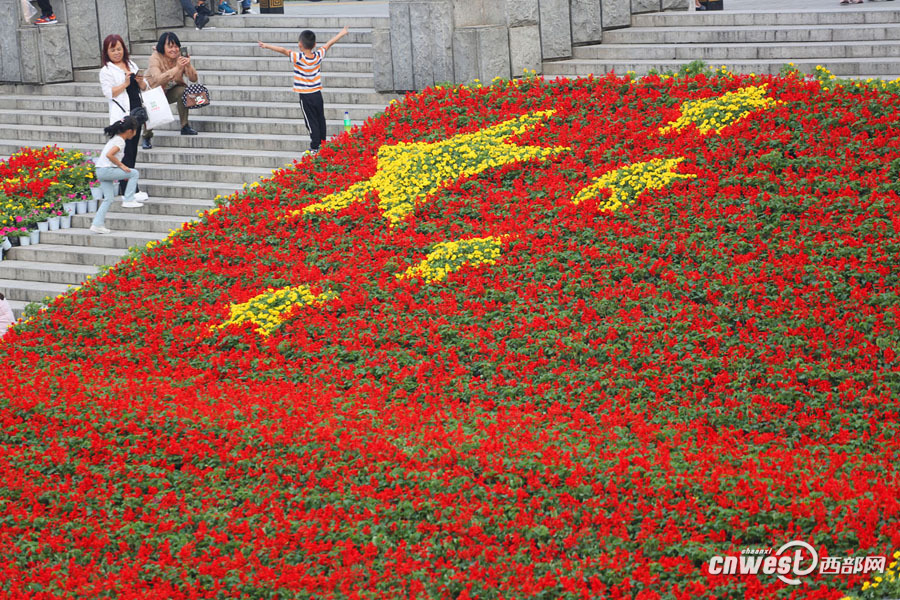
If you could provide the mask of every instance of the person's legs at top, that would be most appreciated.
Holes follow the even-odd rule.
[[[207,7],[203,0],[199,0],[195,6],[192,0],[180,0],[181,2],[184,13],[193,19],[197,29],[203,29],[209,21],[209,16],[212,14]]]
[[[138,148],[138,136],[136,135],[126,141],[123,154],[122,163],[131,168],[135,167]],[[125,193],[126,184],[126,180],[119,180],[119,194],[122,195]]]
[[[226,0],[221,0],[218,6],[217,13],[221,15],[229,16],[238,14],[230,5]]]
[[[184,13],[194,19],[196,19],[197,11],[192,1],[193,0],[181,0],[181,2]]]
[[[39,25],[54,24],[58,22],[54,14],[51,4],[49,0],[36,0],[41,10],[41,17],[36,20],[35,24]]]

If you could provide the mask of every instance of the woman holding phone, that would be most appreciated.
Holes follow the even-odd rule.
[[[130,114],[131,109],[142,105],[140,91],[150,88],[135,63],[130,60],[128,50],[121,36],[114,34],[106,37],[103,42],[101,61],[103,66],[99,74],[99,79],[103,95],[108,99],[109,109],[109,123],[111,124]],[[138,140],[136,136],[125,143],[122,163],[131,169],[135,167],[138,148]],[[147,194],[139,191],[134,198],[139,202],[146,201]],[[124,194],[127,181],[122,180],[119,185],[119,195]],[[145,149],[150,146],[145,143]]]
[[[160,37],[155,49],[150,57],[146,77],[151,87],[162,86],[165,91],[166,97],[170,104],[176,104],[181,124],[181,135],[197,135],[197,131],[190,127],[188,120],[188,110],[183,102],[182,97],[187,85],[185,78],[192,82],[198,82],[198,75],[192,64],[186,48],[182,47],[179,39],[174,32],[165,32]],[[151,130],[144,132],[145,147],[149,145],[153,134]]]

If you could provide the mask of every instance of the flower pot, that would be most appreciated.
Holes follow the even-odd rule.
[[[40,231],[45,232],[49,230],[49,222],[45,220],[46,221],[38,222],[37,224],[39,232]]]
[[[92,197],[95,200],[103,200],[103,192],[101,187],[97,186],[90,188]]]
[[[30,241],[31,245],[38,244],[40,240],[40,232],[37,230],[30,232]]]
[[[49,228],[50,231],[54,231],[59,229],[60,221],[60,217],[56,216],[48,218]]]
[[[68,202],[63,204],[63,207],[70,216],[76,214],[77,206],[77,202]]]
[[[25,246],[29,246],[31,243],[30,236],[23,236],[19,238],[20,245],[24,247]]]
[[[86,199],[81,201],[76,202],[76,214],[83,214],[87,212],[87,203]]]
[[[0,250],[9,250],[12,246],[7,236],[2,237],[4,238],[0,238]]]
[[[87,212],[90,213],[94,213],[97,211],[98,207],[98,200],[96,199],[89,199],[87,202]]]
[[[66,229],[71,228],[71,223],[72,217],[69,215],[65,215],[60,218],[60,229]]]

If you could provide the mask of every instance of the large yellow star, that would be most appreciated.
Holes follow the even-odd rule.
[[[377,156],[377,172],[370,179],[353,185],[347,189],[327,196],[320,202],[291,213],[288,217],[317,212],[337,211],[362,200],[369,192],[378,191],[380,208],[391,226],[397,224],[427,198],[446,185],[463,177],[475,175],[493,167],[536,158],[543,160],[570,149],[566,147],[545,148],[534,146],[521,146],[508,143],[508,139],[535,127],[543,119],[553,114],[553,109],[524,115],[473,133],[458,135],[446,140],[431,143],[419,142],[380,147]]]

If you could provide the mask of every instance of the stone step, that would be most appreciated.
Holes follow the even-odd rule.
[[[244,85],[216,86],[211,90],[213,103],[220,101],[244,102],[248,104],[259,103],[261,98],[268,102],[285,102],[298,103],[297,94],[291,90],[290,81],[282,85],[249,87]],[[85,97],[102,98],[96,75],[90,80],[97,85],[86,85],[82,82],[59,83],[41,86],[25,84],[0,84],[0,98],[6,95],[37,95],[58,97]],[[326,87],[323,91],[324,104],[380,104],[385,107],[392,99],[401,99],[401,95],[380,93],[369,87]]]
[[[96,275],[99,271],[98,267],[93,265],[79,265],[69,264],[65,265],[52,263],[15,260],[2,260],[0,264],[0,279],[54,283],[66,285],[80,285],[89,277]]]
[[[211,182],[204,181],[161,179],[142,178],[140,184],[141,189],[149,194],[151,198],[164,197],[175,199],[194,199],[202,201],[211,201],[217,196],[228,196],[242,188],[243,184],[237,183]],[[247,178],[251,182],[255,179]]]
[[[201,136],[181,136],[180,131],[169,126],[167,130],[154,132],[154,147],[151,151],[154,162],[172,163],[195,162],[205,162],[217,166],[245,166],[263,168],[292,161],[296,154],[293,149],[305,143],[309,139],[303,120],[292,119],[279,127],[277,122],[268,122],[256,119],[242,119],[235,123],[243,128],[259,127],[262,132],[276,131],[282,145],[275,151],[254,149],[253,134],[247,133],[243,139],[246,143],[239,154],[227,149],[215,149],[205,142],[199,147],[185,146],[184,142],[189,139],[195,140]],[[34,121],[40,121],[40,127],[62,128],[66,113],[30,113],[22,116],[19,111],[0,111],[0,133],[4,126],[26,125],[35,126]],[[93,143],[81,147],[84,151],[99,152],[105,143],[105,136],[95,137],[95,132],[105,125],[105,116],[93,117],[83,114],[69,117],[71,125],[68,129],[84,128],[81,139],[94,139]],[[224,123],[213,117],[192,120],[193,126],[204,131],[203,136],[213,135],[209,129],[222,129],[230,123],[227,119]],[[343,122],[333,121],[329,126],[335,133],[343,130]],[[219,131],[217,138],[233,139],[231,133]],[[143,155],[144,150],[139,150],[145,159],[151,154]]]
[[[126,254],[126,250],[117,248],[85,247],[80,248],[69,245],[53,245],[41,243],[36,245],[23,247],[14,247],[9,250],[4,258],[4,263],[8,260],[17,261],[42,262],[58,264],[91,265],[114,265]]]
[[[237,59],[250,60],[254,58],[263,58],[275,61],[282,67],[287,60],[284,56],[262,48],[258,46],[258,40],[242,42],[212,41],[192,41],[189,45],[189,51],[194,59],[207,58]],[[331,48],[327,53],[326,62],[339,58],[350,59],[359,58],[373,60],[373,47],[371,43],[345,43],[346,37]],[[140,65],[144,65],[156,47],[156,42],[136,42],[131,45],[131,57],[140,57],[144,62],[134,61]],[[297,35],[282,40],[270,39],[267,35],[266,43],[278,45],[292,49],[297,46]]]
[[[292,73],[292,65],[288,58],[271,52],[274,56],[260,58],[254,57],[228,56],[210,56],[192,55],[192,63],[201,75],[210,72],[227,72],[231,71],[263,73]],[[371,73],[373,69],[373,58],[351,58],[329,57],[322,66],[322,73],[361,72]],[[149,56],[132,55],[132,60],[142,68],[149,63]]]
[[[199,31],[188,27],[176,33],[183,45],[189,45],[195,42],[256,42],[261,41],[287,47],[288,44],[297,44],[300,31],[311,27],[305,26],[295,27],[221,27],[217,25],[214,30],[206,29]],[[349,33],[340,40],[339,44],[372,44],[372,28],[357,28],[351,27]],[[342,26],[313,28],[317,36],[317,41],[325,42],[339,32]]]
[[[168,124],[166,130],[154,130],[154,138],[167,134],[186,140],[217,136],[223,140],[240,133],[250,137],[232,137],[233,142],[227,147],[244,150],[259,147],[253,143],[253,135],[280,135],[284,138],[291,138],[301,145],[308,142],[309,136],[303,121],[296,119],[280,125],[276,122],[268,121],[251,125],[242,119],[225,120],[216,118],[201,118],[191,119],[191,124],[201,133],[197,136],[181,136],[177,122]],[[40,141],[47,143],[67,144],[87,143],[102,146],[107,140],[101,129],[102,125],[91,127],[69,127],[46,125],[29,125],[26,129],[11,123],[0,123],[0,139]],[[326,122],[328,136],[336,135],[344,130],[343,121],[332,120]],[[196,142],[175,142],[169,146],[196,147],[206,147],[215,143],[215,141],[206,142],[201,140]],[[254,134],[253,125],[259,126],[259,130]]]
[[[686,59],[674,60],[598,60],[572,59],[569,60],[544,64],[544,76],[549,77],[579,77],[593,74],[597,75],[612,72],[623,74],[629,71],[644,75],[652,69],[659,71],[676,71],[685,64]],[[886,78],[892,78],[900,74],[900,61],[880,58],[857,58],[855,59],[831,59],[823,60],[799,59],[791,61],[798,70],[805,73],[814,73],[816,65],[821,65],[837,76],[864,76]],[[733,60],[720,63],[711,66],[725,65],[729,70],[738,73],[777,74],[788,61],[780,60]]]
[[[0,110],[4,109],[26,111],[33,113],[40,111],[53,111],[70,113],[101,113],[107,119],[108,101],[101,96],[95,97],[60,97],[17,95],[10,94],[0,96]],[[259,101],[252,103],[217,100],[202,110],[202,114],[226,117],[249,117],[283,119],[294,119],[301,118],[297,94],[293,94],[294,102],[263,102]],[[363,121],[382,112],[385,108],[385,104],[370,104],[326,103],[325,108],[326,119],[342,120],[345,112],[349,112],[352,121]]]
[[[730,11],[669,12],[663,13],[648,13],[632,16],[632,27],[655,27],[688,26],[723,27],[795,25],[799,26],[820,25],[846,25],[892,23],[900,23],[900,10],[858,11],[849,11],[836,6],[831,10],[824,7],[814,10],[791,10],[788,5],[776,12]]]
[[[603,33],[603,42],[613,44],[675,44],[679,43],[702,44],[750,43],[816,42],[879,41],[900,39],[900,24],[871,24],[841,27],[823,25],[801,26],[756,26],[729,28],[691,27],[635,27],[608,31]]]
[[[215,207],[213,199],[203,200],[180,198],[150,197],[141,210],[142,214],[170,217],[186,217],[193,218]],[[118,212],[130,209],[121,209],[121,201],[115,201],[111,206],[110,211],[114,211]]]
[[[296,157],[297,152],[305,151],[309,144],[309,134],[297,135],[269,135],[261,138],[255,134],[244,134],[204,133],[197,136],[181,136],[177,129],[157,130],[153,138],[153,149],[147,151],[139,149],[139,162],[152,157],[157,150],[177,152],[184,149],[183,157],[196,158],[203,157],[203,153],[208,152],[211,162],[224,166],[234,162],[228,158],[229,152],[240,155],[246,152],[271,152],[292,160]],[[77,149],[98,154],[105,143],[105,136],[86,138],[87,133],[94,134],[93,130],[86,132],[79,130],[72,135],[60,133],[54,134],[53,143],[67,149]],[[7,157],[15,152],[21,147],[39,147],[48,144],[46,135],[32,135],[30,139],[22,139],[21,134],[19,139],[0,139],[0,157]],[[0,123],[0,137],[6,127]],[[275,165],[284,164],[276,157]],[[339,133],[331,131],[331,137]],[[86,139],[95,139],[87,143]],[[187,150],[195,151],[190,154]]]
[[[840,44],[819,42],[767,44],[629,44],[600,44],[573,48],[573,58],[580,59],[607,60],[626,60],[639,57],[644,60],[674,60],[689,61],[699,59],[707,61],[761,59],[788,61],[805,58],[827,59],[826,58],[900,57],[900,44],[894,41],[881,41],[877,42],[845,42]]]
[[[67,292],[71,286],[64,284],[36,281],[21,281],[9,279],[0,279],[0,292],[11,301],[16,301],[28,303],[41,301],[48,297],[54,298]]]
[[[346,25],[352,32],[356,29],[370,29],[389,26],[389,19],[384,17],[360,16],[349,17],[303,16],[263,14],[257,13],[247,15],[224,16],[216,15],[210,18],[210,24],[218,29],[212,31],[227,29],[251,29],[274,30],[291,28],[298,31],[304,29],[312,29],[316,32],[319,43],[323,43]],[[186,17],[184,27],[193,29],[193,21]],[[258,12],[258,5],[251,9]]]
[[[114,233],[101,235],[89,230],[94,214],[77,215],[72,218],[72,228],[41,233],[41,243],[60,246],[126,249],[133,246],[144,246],[149,242],[164,239],[170,232],[181,228],[183,224],[197,219],[189,217],[165,217],[157,215],[114,213],[108,211],[103,224]],[[137,212],[143,209],[131,209]]]
[[[211,93],[215,94],[214,89],[219,86],[243,86],[246,90],[258,87],[282,87],[290,92],[293,79],[293,71],[284,70],[280,72],[261,73],[257,71],[199,71],[199,82],[210,88]],[[322,75],[322,82],[324,87],[372,87],[374,83],[374,76],[372,72],[352,72],[330,73],[323,70]],[[99,92],[99,70],[76,70],[74,77],[75,82],[94,84]]]

